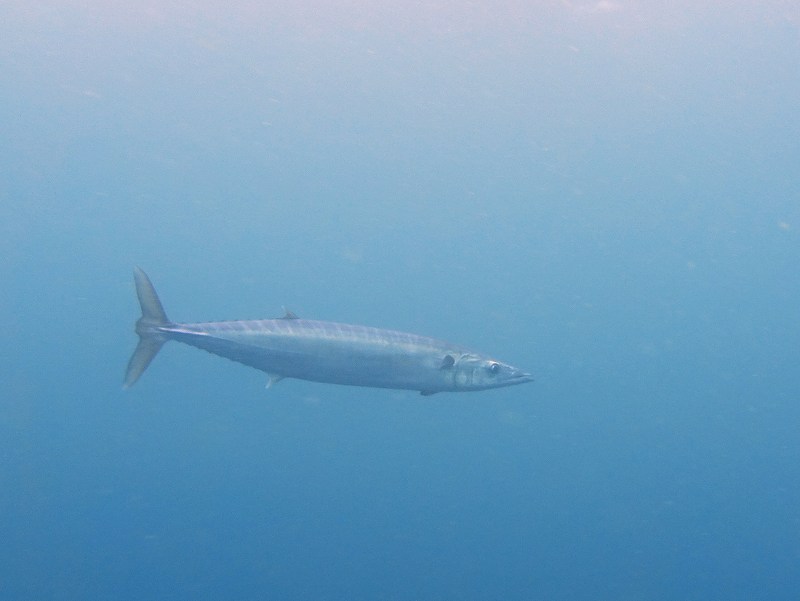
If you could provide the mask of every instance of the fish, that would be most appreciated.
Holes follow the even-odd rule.
[[[302,319],[289,310],[280,318],[270,319],[187,323],[170,321],[150,279],[141,268],[135,267],[133,279],[142,313],[134,328],[139,340],[127,366],[123,386],[127,389],[134,385],[167,341],[177,341],[262,371],[268,374],[268,388],[281,380],[289,378],[334,384],[417,391],[426,396],[441,392],[459,392],[485,390],[532,382],[531,374],[487,356],[448,342],[414,334],[359,325]]]

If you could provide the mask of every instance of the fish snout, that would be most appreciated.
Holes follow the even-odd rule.
[[[532,374],[525,372],[521,370],[514,370],[516,371],[512,374],[512,378],[515,382],[522,383],[534,381],[534,378]]]

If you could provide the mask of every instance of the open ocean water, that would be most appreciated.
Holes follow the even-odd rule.
[[[795,600],[800,592],[800,7],[794,1],[478,0],[474,2],[338,2],[7,0],[0,5],[0,382],[0,600],[699,600]],[[135,264],[149,271],[171,318],[188,321],[277,317],[285,306],[303,317],[365,324],[434,336],[475,348],[535,374],[535,383],[492,391],[424,397],[412,392],[342,387],[289,380],[265,391],[266,375],[179,344],[168,344],[134,389],[120,388],[139,313],[130,272]]]

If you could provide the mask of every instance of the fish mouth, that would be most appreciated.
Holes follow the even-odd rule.
[[[517,372],[512,375],[508,381],[508,384],[520,384],[534,381],[534,377],[530,373],[522,372]]]

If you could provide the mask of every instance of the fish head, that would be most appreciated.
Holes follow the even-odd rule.
[[[491,358],[471,353],[464,353],[452,364],[454,385],[457,390],[481,390],[504,387],[533,381],[533,377],[528,373],[510,365]]]

